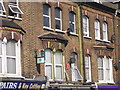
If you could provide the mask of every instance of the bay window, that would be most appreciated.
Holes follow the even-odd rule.
[[[2,76],[7,75],[8,77],[11,76],[21,76],[21,68],[20,53],[20,41],[16,42],[18,41],[12,40],[7,40],[5,37],[4,40],[0,40],[0,76]],[[7,42],[4,42],[5,41]]]

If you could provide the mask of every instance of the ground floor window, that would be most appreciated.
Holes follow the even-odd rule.
[[[50,49],[46,49],[45,54],[46,58],[45,63],[45,74],[49,79],[50,80],[54,80],[52,79],[59,80],[63,80],[64,77],[63,72],[64,74],[63,61],[63,55],[61,50],[56,50],[56,52],[54,52]]]
[[[21,69],[20,54],[20,41],[11,40],[7,40],[6,37],[2,40],[0,38],[0,76],[4,76],[5,75],[14,77],[12,76],[21,76]]]
[[[113,78],[112,65],[112,59],[109,57],[104,56],[100,56],[99,58],[98,56],[98,78],[99,82],[113,82]]]

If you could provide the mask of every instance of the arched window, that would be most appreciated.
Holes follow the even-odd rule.
[[[56,79],[60,79],[61,81],[62,77],[62,73],[63,69],[62,71],[63,65],[62,66],[63,61],[62,56],[62,51],[58,50],[57,50],[54,56],[55,70],[55,75]]]
[[[46,57],[45,64],[45,75],[50,79],[48,80],[53,79],[52,70],[52,51],[50,49],[46,49],[45,53]]]
[[[75,17],[75,13],[73,12],[69,12],[69,22],[70,32],[72,33],[76,33],[76,28]]]
[[[87,82],[91,82],[91,68],[90,55],[86,55],[85,58],[85,75]]]
[[[87,16],[84,16],[83,19],[83,36],[89,37],[89,20]]]
[[[55,28],[58,30],[62,30],[62,12],[60,8],[56,7],[55,10]]]
[[[104,41],[108,41],[108,35],[107,30],[108,32],[107,28],[108,30],[107,26],[108,26],[106,22],[103,22],[103,39]]]
[[[104,80],[104,72],[103,69],[104,71],[103,64],[103,57],[98,57],[98,80]]]
[[[44,4],[43,7],[43,26],[46,27],[50,27],[51,29],[51,19],[50,10],[50,6],[46,4]]]
[[[100,40],[100,24],[99,20],[95,20],[94,24],[95,32],[95,39]]]
[[[77,54],[74,52],[72,52],[71,55],[71,59],[73,59],[71,64],[72,74],[72,81],[75,81],[82,80],[82,76],[81,76],[79,71],[77,67],[77,64],[78,60],[77,62],[78,58],[77,60]]]

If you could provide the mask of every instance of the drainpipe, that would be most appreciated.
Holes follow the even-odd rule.
[[[82,32],[83,34],[82,29],[82,12],[81,5],[77,5],[79,6],[77,7],[78,9],[78,13],[77,11],[78,15],[78,32],[79,36],[78,34],[79,38],[79,45],[80,49],[79,47],[80,51],[80,70],[81,74],[83,77],[83,82],[85,82],[85,75],[84,71],[85,73],[84,64],[84,57],[83,44],[83,36]]]

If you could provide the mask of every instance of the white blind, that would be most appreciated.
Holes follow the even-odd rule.
[[[16,72],[16,62],[15,58],[7,58],[7,73],[15,74]]]
[[[12,41],[8,41],[6,49],[7,49],[6,53],[8,54],[6,55],[12,56],[16,56],[16,50],[15,41],[11,40]]]

